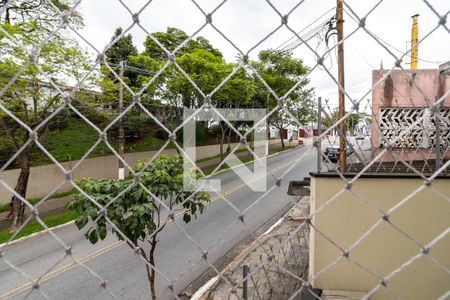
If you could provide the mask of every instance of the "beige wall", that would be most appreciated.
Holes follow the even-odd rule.
[[[319,231],[344,249],[348,248],[364,234],[381,216],[379,212],[361,199],[366,199],[386,212],[424,183],[422,179],[381,178],[360,178],[354,183],[352,190],[358,197],[346,190],[328,205],[319,210],[322,205],[344,188],[345,182],[339,178],[313,177],[311,181],[311,213],[318,211],[313,220],[313,225],[317,230],[311,229],[310,252],[310,280],[317,276],[312,284],[315,288],[338,290],[369,291],[379,282],[378,278],[361,269],[344,258],[321,274],[319,273],[342,254],[339,249],[323,237]],[[450,227],[450,207],[447,201],[450,196],[450,179],[434,179],[432,186],[443,194],[447,199],[426,188],[416,194],[390,215],[391,222],[424,246]],[[420,252],[420,248],[397,231],[389,224],[383,221],[380,225],[356,246],[350,253],[350,258],[381,276],[385,276]],[[388,282],[388,286],[403,299],[437,299],[450,289],[450,276],[429,259],[422,257],[396,275]],[[450,269],[450,236],[447,235],[431,249],[430,255]],[[381,288],[370,299],[395,299],[385,288]]]
[[[64,181],[64,174],[55,164],[34,167],[32,166],[27,191],[27,198],[36,198],[43,197],[56,188]],[[117,178],[118,166],[118,161],[115,156],[111,155],[102,157],[87,159],[82,162],[76,169],[73,174],[75,178],[91,177],[96,178]],[[196,159],[201,159],[217,155],[221,152],[219,145],[209,145],[205,146],[197,147],[196,152]],[[124,155],[126,162],[132,167],[137,160],[148,160],[155,155],[157,151],[130,153]],[[11,188],[14,188],[16,182],[20,171],[19,168],[2,172],[1,177]],[[0,184],[0,204],[9,202],[12,194]],[[62,192],[70,190],[72,186],[65,182],[56,192]],[[67,171],[76,165],[79,161],[74,161],[69,164],[68,162],[62,164]],[[176,154],[176,149],[167,149],[161,154],[172,155]],[[281,143],[279,139],[275,140],[270,140],[269,145]],[[235,147],[238,144],[231,144],[231,148]]]

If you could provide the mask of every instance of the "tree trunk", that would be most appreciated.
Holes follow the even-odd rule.
[[[228,143],[227,147],[227,151],[226,151],[228,155],[231,151],[231,147],[230,145],[231,135],[232,131],[230,127],[229,130],[227,138],[227,143]]]
[[[7,8],[6,11],[5,19],[5,23],[9,25],[10,23],[10,8]]]
[[[280,137],[281,143],[283,150],[285,147],[284,142],[283,129],[281,126],[279,129],[280,133]]]
[[[151,269],[146,263],[146,270],[147,278],[149,282],[150,287],[151,289],[152,284],[152,280]],[[153,296],[153,292],[152,295],[152,299],[154,299]]]
[[[28,149],[24,149],[24,151],[19,155],[20,167],[20,173],[14,191],[25,199],[29,177],[30,171],[30,153]],[[23,223],[24,219],[25,204],[21,200],[14,196],[13,197],[13,209],[12,222],[10,232],[15,232],[20,226]]]
[[[224,126],[222,121],[220,121],[221,134],[220,143],[220,153],[221,161],[225,160],[224,159],[224,152],[223,147],[225,136],[225,129],[222,127]]]
[[[156,295],[156,291],[155,284],[156,278],[155,267],[156,269],[154,257],[154,252],[156,248],[157,241],[156,239],[156,235],[154,235],[150,244],[149,258],[149,262],[153,267],[154,268],[150,268],[147,264],[146,266],[147,270],[147,275],[149,279],[151,294],[151,298],[152,300],[156,300],[157,299]]]

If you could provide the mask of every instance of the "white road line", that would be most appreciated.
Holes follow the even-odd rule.
[[[216,276],[212,278],[196,291],[191,298],[191,300],[199,300],[202,295],[218,280],[219,276],[220,275],[216,275]]]

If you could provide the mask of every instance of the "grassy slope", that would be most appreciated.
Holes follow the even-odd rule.
[[[81,119],[69,119],[65,128],[60,130],[46,133],[40,138],[42,145],[59,161],[76,160],[81,158],[95,143],[98,139],[98,133],[91,127]],[[50,162],[49,158],[44,155],[41,151],[35,150],[33,160],[33,165],[45,164]],[[111,152],[103,142],[95,148],[91,154],[91,157],[106,155],[111,154]]]
[[[39,135],[39,139],[41,143],[57,161],[61,162],[78,160],[98,141],[99,137],[98,132],[84,121],[78,118],[69,118],[66,125],[63,129],[51,131],[45,131]],[[149,133],[143,137],[132,140],[127,140],[125,147],[125,153],[159,150],[166,143],[167,139],[159,139],[154,136],[154,128],[149,127],[144,129]],[[49,157],[35,146],[31,148],[33,155],[32,165],[35,166],[49,164],[53,163]],[[88,158],[98,157],[108,155],[112,155],[112,151],[104,142],[100,142],[90,153]],[[210,136],[204,138],[198,145],[211,144],[216,140]],[[5,150],[0,154],[3,155],[0,159],[6,161],[11,154]],[[110,144],[116,151],[118,150],[117,143],[110,137],[108,140]],[[0,146],[4,143],[9,143],[9,139],[0,136]],[[10,168],[18,168],[17,161],[8,167]],[[174,148],[173,144],[169,143],[166,148]],[[182,148],[182,141],[177,141]]]
[[[78,212],[72,211],[68,211],[62,213],[50,216],[43,218],[43,222],[50,228],[73,220],[79,216]],[[14,239],[17,239],[21,237],[29,235],[36,232],[41,231],[44,229],[39,223],[34,220],[31,221],[16,235]],[[8,241],[12,235],[9,233],[8,229],[0,231],[0,244]]]
[[[60,162],[71,160],[79,160],[97,141],[99,136],[96,130],[95,130],[82,120],[73,118],[68,120],[67,125],[64,129],[44,134],[40,139],[45,148]],[[156,150],[161,148],[164,144],[166,140],[161,140],[149,135],[132,143],[126,143],[125,152],[135,152]],[[103,141],[93,149],[88,158],[103,156],[112,154],[112,152]],[[53,163],[41,150],[34,149],[33,165],[39,165]],[[117,150],[117,145],[115,141],[108,140],[112,147]]]

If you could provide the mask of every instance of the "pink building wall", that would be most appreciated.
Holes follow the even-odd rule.
[[[440,97],[450,90],[450,75],[440,75],[439,69],[420,69],[418,70],[395,70],[389,73],[388,70],[373,70],[372,75],[372,118],[371,135],[372,157],[374,157],[382,150],[380,147],[381,133],[379,129],[380,119],[380,108],[386,107],[399,108],[424,108],[428,107],[430,103],[434,103],[438,95]],[[383,157],[382,161],[394,161],[399,159],[395,155],[399,156],[403,159],[410,160],[435,159],[434,149],[411,149],[403,148],[393,150],[394,155],[387,155]],[[450,96],[447,96],[441,104],[441,108],[450,108]],[[411,83],[410,76],[414,79],[414,84]],[[388,72],[389,74],[383,79]]]

